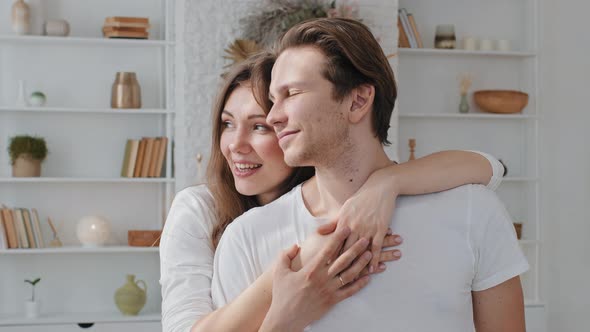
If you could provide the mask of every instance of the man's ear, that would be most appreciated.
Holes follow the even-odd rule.
[[[372,110],[375,94],[375,86],[368,84],[362,84],[352,90],[351,94],[352,100],[351,107],[349,113],[349,121],[353,123],[357,123],[361,121]]]

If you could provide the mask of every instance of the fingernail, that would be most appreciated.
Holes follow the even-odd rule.
[[[379,263],[379,266],[378,267],[380,271],[384,271],[386,269],[386,265],[383,263]]]
[[[368,239],[364,238],[362,238],[360,239],[361,245],[366,246],[367,246],[369,242]]]
[[[365,259],[371,259],[372,257],[372,253],[369,251],[368,251],[363,254],[363,255]]]
[[[394,251],[393,254],[394,256],[399,258],[400,256],[401,258],[401,252],[399,251]]]
[[[387,233],[387,235],[391,235],[392,233],[392,229],[390,228],[388,228]]]
[[[374,271],[374,267],[371,265],[369,269],[369,273],[372,274]]]
[[[403,238],[401,236],[397,236],[395,239],[395,242],[398,243],[398,244],[403,242]]]

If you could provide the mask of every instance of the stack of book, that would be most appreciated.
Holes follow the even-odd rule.
[[[417,28],[415,20],[412,14],[408,13],[405,8],[398,9],[398,24],[399,38],[398,47],[403,48],[423,48],[422,40]]]
[[[107,38],[122,38],[143,39],[147,39],[149,35],[147,30],[150,28],[149,19],[144,17],[107,17],[103,26],[103,35]]]
[[[39,220],[39,216],[36,209],[29,210],[24,208],[17,208],[11,209],[4,206],[0,211],[0,249],[36,248],[44,248],[45,246],[42,234],[41,227]]]
[[[168,141],[168,137],[144,137],[141,139],[128,139],[125,148],[121,176],[130,178],[137,177],[165,177],[165,163]]]

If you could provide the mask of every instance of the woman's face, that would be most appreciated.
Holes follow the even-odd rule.
[[[245,196],[256,196],[261,204],[266,204],[275,199],[279,196],[279,187],[293,171],[284,161],[283,154],[274,131],[266,122],[266,115],[256,101],[249,86],[244,84],[237,87],[231,94],[226,103],[221,116],[222,130],[220,145],[222,152],[232,172],[237,191]]]

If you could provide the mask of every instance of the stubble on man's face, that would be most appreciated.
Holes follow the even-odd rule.
[[[291,166],[307,166],[322,167],[347,166],[335,164],[342,160],[342,155],[353,148],[349,133],[349,125],[346,115],[346,98],[341,101],[333,99],[333,84],[323,77],[321,69],[325,65],[326,57],[318,50],[312,47],[303,47],[284,51],[277,61],[273,70],[273,85],[278,86],[286,86],[289,90],[289,82],[301,82],[303,87],[296,95],[286,97],[284,104],[284,112],[288,118],[287,128],[296,128],[300,130],[296,137],[284,149],[286,163]]]

